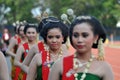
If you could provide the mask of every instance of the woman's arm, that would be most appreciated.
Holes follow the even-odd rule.
[[[61,80],[59,79],[61,74],[62,74],[62,68],[63,64],[62,63],[62,59],[58,59],[53,65],[50,71],[48,80]]]
[[[0,80],[9,80],[9,74],[7,64],[6,60],[2,52],[0,52]]]
[[[35,80],[37,73],[37,68],[40,64],[41,66],[41,55],[40,54],[36,54],[33,58],[30,64],[27,76],[27,79],[25,80]]]
[[[9,56],[15,57],[15,53],[13,53],[13,49],[16,44],[16,41],[13,36],[10,40],[8,48],[6,51],[6,54],[11,55]]]
[[[25,58],[22,64],[21,69],[25,72],[27,73],[28,71],[29,65],[32,59],[37,52],[38,52],[37,45],[33,46],[29,51],[28,54]]]
[[[23,52],[24,54],[24,49],[22,44],[18,49],[16,53],[16,56],[14,61],[14,65],[17,66],[21,67],[22,65],[22,63],[20,61],[22,57]]]
[[[37,45],[34,46],[29,50],[28,54],[24,60],[23,63],[24,65],[29,66],[30,63],[35,54],[38,52]]]

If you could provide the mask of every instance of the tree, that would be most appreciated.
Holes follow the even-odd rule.
[[[119,12],[120,6],[116,0],[98,0],[100,1],[96,0],[89,0],[89,3],[88,0],[68,0],[70,1],[64,0],[52,0],[51,3],[51,7],[50,5],[52,12],[53,10],[53,14],[59,17],[61,17],[59,16],[63,13],[66,13],[66,11],[68,8],[72,8],[77,16],[82,15],[90,15],[95,16],[100,19],[102,23],[106,26],[116,27],[114,26],[116,25],[118,18],[119,20],[120,16]]]
[[[35,21],[37,20],[32,18],[31,9],[35,6],[34,3],[39,1],[37,0],[1,0],[0,2],[1,4],[5,4],[5,5],[10,7],[11,8],[11,12],[7,15],[5,16],[7,17],[9,22],[11,23],[16,21],[17,20],[24,21],[22,20],[27,20],[29,22],[37,22]]]
[[[109,26],[114,27],[116,24],[119,19],[120,21],[120,16],[119,12],[120,6],[119,0],[88,0],[90,1],[86,0],[0,0],[0,3],[3,3],[8,6],[11,7],[11,13],[5,16],[10,20],[8,21],[13,22],[17,20],[26,20],[30,22],[37,22],[35,21],[37,20],[32,18],[31,9],[35,7],[36,6],[41,6],[43,7],[42,11],[45,11],[46,8],[50,8],[51,12],[52,10],[52,15],[56,16],[56,17],[60,18],[60,17],[62,13],[66,13],[67,9],[71,8],[73,9],[76,16],[83,15],[90,15],[95,16],[101,20],[101,21],[105,26]],[[42,1],[43,1],[43,3],[39,3]]]

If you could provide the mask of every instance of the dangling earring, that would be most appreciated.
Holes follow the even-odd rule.
[[[95,40],[94,43],[95,45],[97,42],[97,40]]]
[[[67,50],[68,48],[69,50],[70,45],[70,41],[68,37],[66,43]]]
[[[39,40],[39,34],[37,34],[36,42],[40,41]]]
[[[98,42],[98,58],[96,58],[100,61],[103,61],[104,59],[104,50],[103,41],[102,40],[104,39],[100,38]]]

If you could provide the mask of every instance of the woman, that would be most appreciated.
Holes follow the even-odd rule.
[[[48,80],[48,78],[49,70],[53,63],[58,59],[64,56],[67,56],[68,54],[67,50],[66,52],[64,51],[63,53],[61,46],[62,48],[62,44],[66,42],[68,34],[68,27],[60,21],[57,19],[53,17],[52,19],[47,19],[48,22],[45,24],[41,32],[41,36],[43,37],[45,44],[45,50],[41,51],[41,53],[40,54],[36,54],[33,58],[30,64],[28,73],[27,78],[27,80]]]
[[[28,40],[29,41],[23,44],[18,48],[14,62],[15,66],[17,66],[16,71],[17,71],[16,76],[14,80],[18,80],[18,79],[22,80],[26,80],[26,75],[22,75],[21,69],[18,67],[21,67],[22,63],[21,62],[23,61],[27,54],[30,48],[31,50],[31,47],[34,47],[32,46],[38,42],[36,42],[37,38],[37,26],[33,24],[27,24],[24,29],[24,33],[26,36]]]
[[[44,44],[43,40],[39,40],[39,42],[32,47],[29,51],[28,54],[24,60],[21,67],[22,70],[27,73],[28,71],[29,65],[32,59],[36,53],[40,53],[43,49],[44,51]],[[43,26],[48,22],[45,20],[50,19],[52,18],[50,17],[46,18],[45,18],[39,23],[38,30],[39,34],[40,33],[42,28],[43,28]]]
[[[6,54],[11,56],[12,72],[11,70],[12,78],[13,80],[15,77],[16,72],[15,74],[15,72],[14,59],[16,55],[16,51],[17,51],[19,45],[24,44],[22,43],[27,42],[27,40],[26,36],[25,36],[23,31],[25,26],[25,24],[20,24],[16,25],[16,27],[14,29],[16,33],[15,32],[15,36],[13,36],[10,40],[8,47],[7,51],[6,49]]]
[[[94,17],[90,16],[79,16],[81,17],[77,17],[72,23],[70,28],[70,32],[69,37],[70,35],[70,41],[73,47],[75,48],[76,52],[72,55],[64,58],[58,61],[53,65],[49,76],[49,80],[114,80],[113,73],[111,68],[109,64],[105,61],[104,62],[103,51],[102,44],[105,40],[106,39],[106,35],[103,27],[99,21]],[[95,58],[92,53],[92,48],[96,48],[98,47],[99,54],[98,58]]]
[[[23,31],[25,26],[25,24],[20,24],[16,26],[15,29],[15,33],[16,31],[15,36],[13,36],[10,40],[8,48],[6,52],[6,54],[7,54],[13,57],[14,58],[16,54],[15,54],[19,45],[25,43],[23,42],[27,42],[27,40],[26,36],[25,36]]]
[[[0,50],[0,80],[9,80],[9,74],[7,64],[6,60],[2,52]]]
[[[35,45],[29,50],[28,54],[24,60],[21,67],[23,71],[27,73],[28,71],[29,65],[32,59],[36,53],[41,53],[42,50],[46,50],[44,48],[44,44],[43,40],[40,39],[38,43]],[[40,33],[42,29],[47,22],[50,22],[46,20],[50,19],[51,20],[55,18],[53,17],[47,17],[49,18],[44,18],[40,23],[38,28],[39,32]],[[64,51],[67,51],[67,48],[65,44],[62,44],[62,49],[64,49]]]

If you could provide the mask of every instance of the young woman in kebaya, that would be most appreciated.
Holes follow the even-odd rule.
[[[44,26],[41,32],[42,33],[40,33],[44,40],[45,46],[44,45],[45,49],[46,50],[41,51],[41,53],[35,55],[32,60],[30,64],[28,73],[27,78],[27,80],[48,80],[48,77],[50,69],[54,62],[60,58],[64,57],[65,56],[69,55],[67,49],[66,51],[62,51],[65,49],[62,49],[62,45],[66,42],[68,35],[68,27],[59,20],[58,19],[53,17],[54,18],[49,18],[48,17],[47,22]]]
[[[75,49],[76,50],[74,54],[70,56],[64,57],[64,58],[59,60],[54,64],[53,65],[50,72],[49,79],[50,80],[114,80],[114,78],[112,70],[110,65],[104,59],[103,55],[104,51],[103,50],[103,45],[102,47],[104,40],[105,42],[106,36],[105,31],[102,25],[95,17],[91,16],[78,16],[72,23],[70,29],[69,38],[70,36],[70,41],[72,45]],[[92,52],[92,48],[98,48],[98,55],[97,59],[96,56],[95,58]]]
[[[33,45],[37,43],[37,26],[34,24],[26,24],[24,29],[24,33],[26,36],[28,40],[29,41],[25,43],[20,46],[19,47],[16,54],[15,58],[14,63],[16,67],[16,71],[18,71],[16,73],[15,80],[26,80],[26,74],[22,72],[22,70],[20,68],[22,64],[22,62],[27,55],[27,54],[29,50],[29,48],[30,50],[32,46],[33,48]]]

